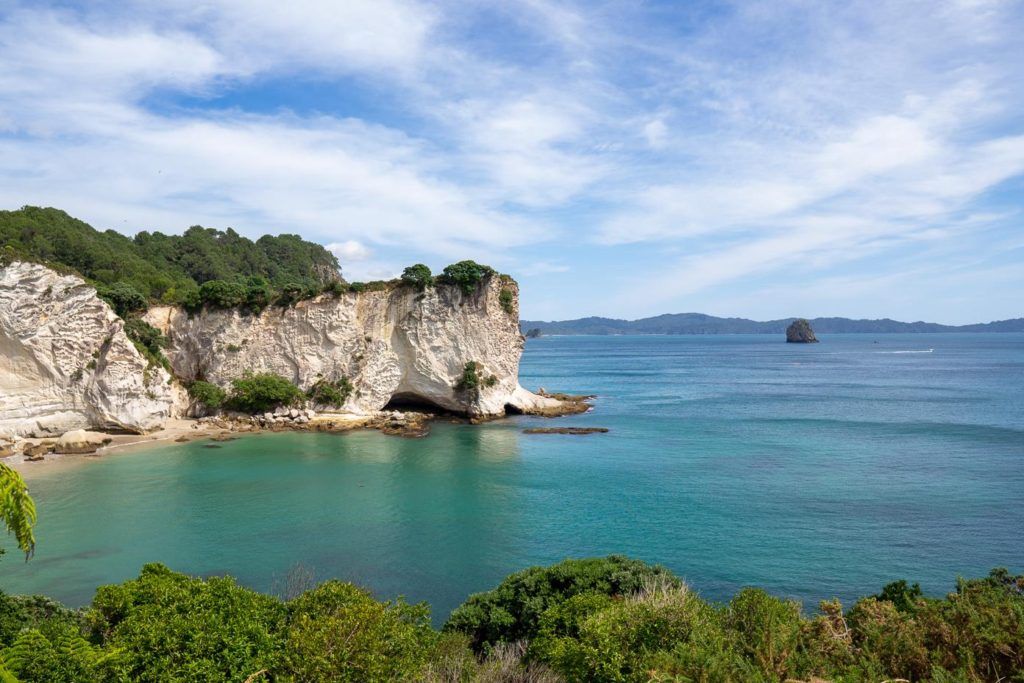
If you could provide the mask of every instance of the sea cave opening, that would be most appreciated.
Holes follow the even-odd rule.
[[[414,393],[408,392],[400,392],[393,395],[389,401],[384,407],[384,410],[394,410],[404,412],[418,412],[436,415],[464,415],[464,413],[446,408],[437,404],[432,401]]]

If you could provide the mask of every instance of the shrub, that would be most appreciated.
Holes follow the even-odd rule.
[[[232,308],[240,306],[246,302],[247,296],[246,286],[238,282],[218,280],[209,280],[199,287],[199,299],[202,304],[218,308]]]
[[[245,305],[250,311],[255,312],[261,311],[272,303],[276,295],[273,289],[266,280],[258,276],[250,276],[246,282]]]
[[[79,613],[66,608],[56,601],[42,595],[11,596],[0,591],[0,646],[7,646],[13,643],[19,633],[26,629],[37,629],[47,636],[53,636],[67,628],[79,629],[82,623]]]
[[[499,302],[503,310],[510,315],[515,312],[514,303],[515,298],[513,292],[508,289],[502,289],[499,295]]]
[[[999,568],[983,579],[958,580],[956,591],[941,600],[919,596],[903,611],[891,600],[874,596],[859,600],[845,616],[838,601],[822,602],[819,616],[804,618],[798,604],[747,587],[722,607],[706,603],[664,569],[614,556],[566,562],[513,574],[492,591],[473,596],[453,613],[441,634],[430,627],[427,605],[375,601],[365,589],[331,580],[286,602],[239,587],[230,578],[197,579],[173,572],[161,565],[146,565],[137,579],[99,589],[85,616],[45,598],[0,596],[0,682],[9,671],[21,681],[377,681],[412,680],[430,683],[517,681],[552,683],[560,680],[629,683],[700,681],[776,683],[786,680],[827,680],[858,683],[898,679],[952,683],[1019,680],[1024,667],[1024,578]],[[913,587],[897,581],[881,594],[898,597]]]
[[[958,579],[956,591],[944,600],[922,600],[917,603],[914,618],[925,632],[925,644],[931,662],[952,672],[961,672],[967,679],[1006,680],[1024,671],[1024,575],[1013,575],[1003,568],[992,570],[988,577],[980,579]]]
[[[226,392],[218,386],[209,382],[198,380],[191,383],[188,387],[188,392],[191,399],[196,403],[200,404],[208,410],[215,410],[219,408],[224,404],[227,397]]]
[[[853,635],[853,642],[858,651],[860,666],[872,676],[884,674],[913,680],[925,679],[929,671],[928,654],[924,641],[924,633],[919,622],[910,614],[900,612],[890,601],[880,601],[873,597],[858,600],[847,616]]]
[[[474,361],[467,361],[459,378],[456,382],[455,387],[457,390],[467,392],[479,390],[481,379],[479,372],[482,366]]]
[[[307,392],[307,398],[315,404],[323,405],[327,405],[339,408],[343,405],[353,390],[353,386],[347,377],[342,377],[338,380],[334,381],[330,381],[323,379],[318,380]]]
[[[339,296],[349,291],[349,287],[348,284],[340,280],[335,280],[327,285],[324,289],[324,293],[329,293],[335,296]]]
[[[293,383],[281,376],[273,373],[264,373],[254,374],[250,373],[232,381],[232,388],[228,404],[233,408],[250,413],[262,412],[283,405],[292,405],[301,402],[303,394]]]
[[[493,374],[485,376],[481,374],[483,369],[482,364],[472,361],[468,361],[465,365],[462,373],[457,380],[454,386],[456,390],[473,394],[477,392],[483,387],[490,388],[496,386],[499,382],[498,378]]]
[[[732,598],[724,614],[725,627],[734,635],[733,646],[756,670],[767,673],[774,679],[781,680],[796,678],[797,657],[803,623],[800,604],[795,601],[784,601],[770,595],[761,589],[745,588]]]
[[[899,580],[885,585],[880,593],[874,597],[880,601],[890,601],[900,612],[909,612],[913,610],[917,600],[921,598],[923,594],[919,584],[908,585],[907,580]]]
[[[137,349],[147,360],[151,366],[160,366],[170,370],[170,364],[161,350],[167,346],[168,340],[159,330],[137,317],[128,317],[124,323],[124,330],[126,335],[133,343]]]
[[[148,303],[146,297],[133,286],[125,282],[118,282],[112,285],[98,288],[96,293],[110,305],[118,316],[124,318],[132,313],[145,310]]]
[[[483,279],[495,272],[491,267],[479,264],[471,260],[465,260],[446,266],[442,272],[441,280],[459,287],[464,294],[468,295],[472,294]]]
[[[121,584],[99,587],[88,616],[95,636],[103,641],[107,654],[99,664],[104,680],[173,681],[242,681],[259,670],[274,670],[282,658],[281,637],[287,611],[277,599],[237,586],[231,578],[197,579],[174,572],[159,564],[144,565],[138,578]]]
[[[190,311],[195,311],[202,307],[202,299],[200,293],[199,287],[193,284],[186,284],[181,287],[170,290],[171,294],[168,303],[176,303],[181,305],[186,309]]]
[[[386,280],[376,280],[363,283],[362,291],[372,292],[375,291],[387,291],[395,287],[401,281],[397,280],[384,281]]]
[[[576,624],[576,633],[554,640],[543,660],[569,680],[620,682],[675,681],[758,680],[753,677],[740,675],[743,670],[742,663],[731,650],[718,612],[682,585],[665,580],[648,581],[649,589],[624,599],[611,600],[603,607],[595,601]]]
[[[473,595],[453,612],[445,626],[446,630],[463,632],[470,636],[474,649],[478,650],[498,642],[511,642],[531,638],[536,635],[541,614],[549,607],[581,593],[598,593],[611,596],[629,595],[638,591],[645,582],[660,576],[671,583],[679,582],[667,569],[619,556],[610,556],[606,558],[567,560],[549,567],[534,567],[511,575],[493,590]]]
[[[281,286],[275,303],[280,306],[286,307],[317,294],[316,291],[299,282],[288,282]]]
[[[334,581],[329,581],[304,594],[288,604],[289,622],[286,643],[285,665],[288,675],[299,681],[374,681],[419,680],[428,661],[428,656],[436,641],[436,633],[430,628],[429,609],[425,604],[409,605],[400,600],[396,602],[377,602],[366,591],[351,584]]]
[[[427,287],[433,284],[433,278],[429,267],[423,264],[415,264],[404,269],[400,278],[403,283],[416,288],[417,290],[422,291]]]

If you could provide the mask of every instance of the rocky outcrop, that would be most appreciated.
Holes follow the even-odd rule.
[[[342,409],[365,415],[395,404],[428,406],[474,417],[492,417],[512,412],[541,413],[558,409],[560,400],[536,395],[518,385],[518,366],[524,343],[518,324],[518,286],[509,278],[491,274],[470,295],[453,285],[439,285],[422,291],[403,285],[356,293],[326,294],[283,308],[275,305],[255,314],[234,310],[205,309],[193,315],[178,307],[153,307],[145,320],[162,331],[171,342],[165,352],[177,376],[185,381],[201,379],[226,387],[247,372],[272,372],[286,377],[305,390],[321,379],[336,381],[346,377],[354,387]],[[456,388],[468,362],[478,363],[481,384],[477,389],[465,390]]]
[[[111,442],[111,438],[102,433],[78,429],[67,432],[60,437],[54,446],[53,452],[59,454],[88,454],[95,453],[98,449]]]
[[[151,367],[124,333],[123,322],[81,277],[61,275],[41,265],[16,262],[0,270],[0,434],[23,436],[57,434],[76,429],[91,429],[143,432],[160,427],[172,413],[173,393],[169,375],[161,368]]]
[[[421,292],[409,286],[392,286],[372,291],[326,294],[285,307],[273,306],[255,314],[234,310],[205,309],[193,314],[176,307],[153,307],[145,319],[164,333],[170,341],[165,353],[178,380],[204,379],[228,389],[231,381],[249,372],[273,372],[288,378],[305,391],[319,380],[349,379],[353,388],[341,410],[370,417],[389,405],[440,409],[481,419],[516,412],[550,415],[586,410],[586,405],[531,393],[518,384],[518,368],[524,342],[518,326],[517,284],[509,278],[491,274],[470,295],[453,285],[438,285]],[[149,432],[183,413],[189,403],[183,389],[163,368],[149,364],[125,334],[123,322],[82,278],[57,273],[42,265],[15,262],[0,272],[0,438],[57,435],[78,430]],[[75,431],[61,447],[70,452],[92,449],[96,441]],[[469,363],[473,363],[479,380],[473,389],[460,382]]]
[[[786,339],[787,343],[819,343],[809,323],[806,319],[796,319],[788,327],[786,331]]]

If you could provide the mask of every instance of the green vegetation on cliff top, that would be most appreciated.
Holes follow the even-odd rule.
[[[448,266],[435,278],[428,267],[420,263],[406,269],[400,278],[384,281],[346,283],[341,279],[339,261],[322,246],[302,239],[296,235],[263,236],[254,242],[229,228],[224,231],[193,226],[179,236],[143,231],[131,238],[113,230],[101,232],[55,208],[24,207],[16,211],[0,211],[0,267],[16,260],[40,262],[63,272],[73,272],[86,278],[123,318],[144,309],[151,303],[179,304],[193,310],[200,307],[235,308],[256,312],[272,304],[289,305],[322,293],[340,295],[349,292],[385,291],[400,286],[411,286],[421,291],[437,284],[454,285],[470,296],[484,279],[496,271],[468,259]],[[511,311],[511,290],[501,305]]]
[[[248,289],[255,283],[280,292],[290,288],[318,290],[340,278],[338,260],[322,246],[303,240],[296,235],[263,236],[254,242],[230,229],[223,231],[193,226],[180,236],[143,231],[131,238],[112,230],[101,232],[57,209],[25,207],[16,211],[0,211],[0,258],[4,262],[20,259],[71,269],[104,289],[124,282],[150,301],[187,304],[205,282],[218,281],[243,285]]]

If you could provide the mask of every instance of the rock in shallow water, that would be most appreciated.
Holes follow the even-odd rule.
[[[67,432],[58,439],[53,452],[60,454],[88,454],[95,453],[98,449],[113,440],[105,434],[78,429]]]
[[[559,434],[582,435],[597,433],[605,433],[609,432],[609,428],[599,427],[554,427],[552,428],[533,428],[522,430],[527,434]]]

